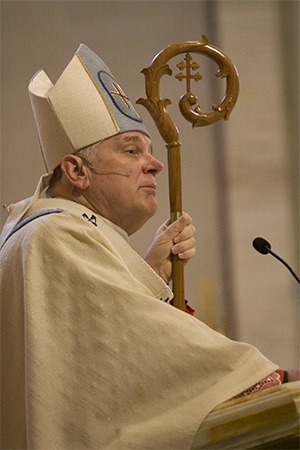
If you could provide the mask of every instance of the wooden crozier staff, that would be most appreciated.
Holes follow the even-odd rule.
[[[238,72],[229,57],[216,47],[211,44],[205,35],[200,41],[186,41],[170,45],[160,52],[152,61],[150,66],[140,71],[145,75],[146,91],[147,99],[139,98],[136,103],[144,105],[151,115],[166,145],[168,153],[169,195],[170,201],[171,219],[172,223],[182,215],[181,167],[179,131],[165,108],[172,102],[166,98],[161,98],[159,90],[160,78],[166,74],[172,76],[172,71],[167,62],[172,58],[180,54],[185,53],[184,61],[176,65],[181,71],[185,70],[185,74],[182,72],[175,76],[179,81],[186,79],[186,93],[180,98],[179,105],[181,113],[194,127],[210,125],[222,119],[228,119],[231,112],[237,100],[239,88]],[[201,53],[214,61],[220,66],[216,76],[220,78],[226,78],[226,94],[221,103],[212,105],[212,111],[206,113],[202,111],[199,105],[194,107],[197,103],[197,96],[191,92],[191,80],[197,81],[203,78],[198,72],[194,73],[200,66],[191,58],[191,53]],[[172,255],[172,287],[174,295],[173,306],[185,311],[184,281],[183,263],[177,256]]]

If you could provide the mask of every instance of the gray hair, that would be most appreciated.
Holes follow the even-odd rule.
[[[95,143],[85,147],[81,149],[74,153],[77,157],[78,156],[84,160],[89,164],[87,165],[92,165],[95,160],[95,158],[96,152],[94,151],[97,145],[104,141],[102,141],[102,140]],[[54,186],[61,178],[62,176],[62,172],[60,164],[54,171],[54,173],[49,183],[50,186]]]
[[[95,153],[94,150],[98,144],[99,144],[104,141],[99,141],[95,143],[81,149],[74,154],[84,159],[90,164],[92,165],[95,160],[96,151]]]

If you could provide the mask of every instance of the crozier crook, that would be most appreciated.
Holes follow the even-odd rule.
[[[185,59],[176,65],[181,72],[174,77],[181,81],[186,80],[186,93],[179,99],[179,106],[182,116],[195,127],[210,125],[222,119],[228,119],[231,112],[237,100],[239,88],[238,72],[229,57],[216,47],[211,44],[205,35],[200,41],[187,41],[170,45],[160,52],[152,61],[150,66],[141,71],[145,76],[146,91],[147,99],[139,98],[136,102],[146,107],[153,119],[160,133],[166,144],[168,156],[169,192],[171,219],[172,223],[182,215],[181,168],[181,161],[179,135],[178,129],[168,113],[166,107],[171,104],[171,100],[167,98],[161,98],[159,87],[161,77],[166,74],[172,76],[172,71],[167,61],[180,54],[185,53]],[[218,64],[219,69],[215,75],[219,78],[226,78],[226,93],[220,104],[213,104],[210,112],[203,112],[197,102],[197,96],[191,92],[191,81],[198,82],[202,77],[198,72],[194,73],[200,66],[191,58],[191,53],[200,53],[211,59]],[[172,287],[174,295],[173,306],[185,311],[184,281],[183,263],[176,255],[172,255]]]

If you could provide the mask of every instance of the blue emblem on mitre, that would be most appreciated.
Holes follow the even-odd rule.
[[[114,118],[120,128],[120,132],[133,131],[139,131],[150,137],[149,133],[144,126],[141,118],[135,109],[132,103],[116,80],[107,66],[100,58],[85,45],[81,44],[76,54],[78,56],[98,90],[100,95],[104,98],[110,113]]]
[[[113,77],[112,75],[102,70],[99,70],[98,77],[104,88],[110,97],[115,105],[121,113],[133,120],[141,123],[142,119],[134,108],[130,100],[125,93],[121,87]]]

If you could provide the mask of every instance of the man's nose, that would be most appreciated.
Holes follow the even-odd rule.
[[[150,154],[150,158],[143,166],[143,172],[146,173],[151,173],[156,174],[160,173],[163,169],[164,167],[163,163],[151,155]]]

